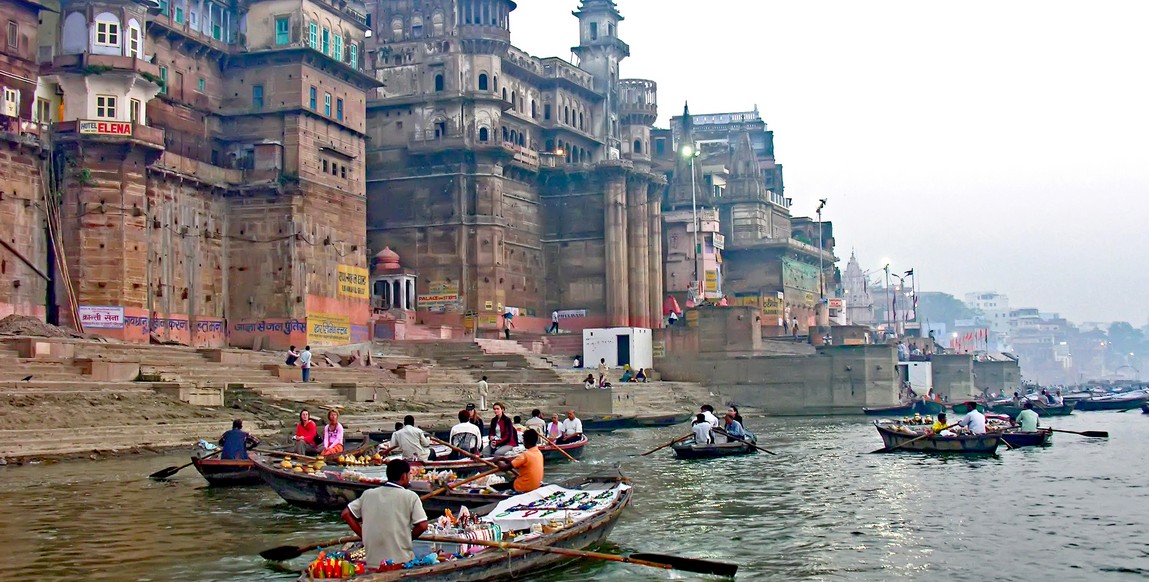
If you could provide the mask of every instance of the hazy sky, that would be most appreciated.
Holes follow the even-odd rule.
[[[829,197],[824,219],[833,221],[842,268],[854,248],[865,269],[878,269],[887,257],[897,271],[915,268],[923,288],[959,294],[982,289],[1007,293],[1013,306],[1055,311],[1074,321],[1127,319],[1139,327],[1149,322],[1149,66],[1149,1],[997,1],[616,0],[624,17],[619,36],[632,47],[621,76],[658,82],[661,127],[689,101],[693,113],[751,110],[756,103],[775,137],[777,159],[784,165],[786,190],[796,215],[812,214],[817,198]],[[570,47],[577,44],[576,0],[519,0],[511,21],[513,44],[538,56],[571,57]]]

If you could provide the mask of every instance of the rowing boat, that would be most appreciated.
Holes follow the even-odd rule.
[[[962,435],[948,436],[932,435],[916,440],[923,434],[910,431],[898,430],[876,423],[875,426],[883,440],[886,449],[895,449],[901,451],[909,451],[939,453],[994,454],[1001,442],[1001,433],[989,433],[982,435]]]
[[[1058,416],[1067,416],[1071,415],[1074,409],[1074,405],[1070,404],[1056,405],[1044,405],[1035,402],[1033,409],[1038,415],[1043,417]],[[1010,402],[991,406],[989,412],[1006,415],[1014,419],[1024,409]]]
[[[1038,428],[1038,430],[1033,432],[1024,432],[1017,430],[1008,430],[1001,433],[1001,437],[1009,446],[1014,448],[1025,447],[1042,447],[1052,445],[1052,430],[1049,428]]]
[[[633,491],[616,469],[609,475],[594,475],[575,479],[563,485],[564,489],[588,493],[592,496],[607,496],[604,506],[589,510],[571,523],[561,523],[555,531],[548,526],[540,533],[530,533],[513,526],[523,524],[517,515],[505,515],[518,501],[537,498],[543,491],[512,497],[493,508],[488,508],[484,521],[500,525],[500,531],[516,530],[520,535],[515,542],[533,546],[583,549],[600,544],[606,540],[621,514],[631,501]],[[569,556],[519,549],[481,549],[462,558],[404,569],[355,576],[353,580],[367,582],[389,582],[399,580],[414,580],[434,582],[471,582],[516,579],[553,569],[573,560]],[[427,555],[435,546],[415,539],[415,553],[419,556]],[[453,554],[462,548],[456,545],[440,547],[443,551]],[[315,579],[305,571],[300,578],[300,582],[309,582]],[[534,519],[541,524],[544,520],[541,516]],[[454,538],[459,535],[436,534]],[[455,504],[452,511],[460,509]],[[507,518],[515,521],[499,521]]]
[[[671,414],[638,416],[623,416],[613,415],[593,416],[582,419],[583,428],[584,432],[612,432],[617,430],[651,428],[655,428],[678,425],[688,421],[696,416],[691,413],[675,413]]]
[[[756,448],[750,444],[741,442],[718,443],[703,445],[697,445],[692,438],[681,443],[675,443],[672,447],[678,459],[690,460],[705,459],[752,454],[757,452]]]
[[[251,459],[227,459],[191,457],[193,465],[205,480],[212,486],[227,486],[250,485],[258,484],[263,482]]]
[[[910,403],[900,405],[884,407],[863,408],[863,413],[872,416],[911,416],[916,413],[923,415],[935,415],[945,411],[946,407],[943,403],[931,400],[919,399]]]
[[[1105,396],[1077,401],[1076,408],[1083,411],[1124,411],[1138,408],[1149,403],[1149,396],[1142,392],[1134,394],[1113,396]]]
[[[580,458],[588,442],[588,437],[584,434],[577,440],[567,443],[552,445],[544,443],[538,447],[543,456],[544,461],[563,461],[568,459],[561,451],[564,451],[575,459]]]

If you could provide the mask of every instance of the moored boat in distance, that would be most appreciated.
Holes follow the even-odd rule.
[[[898,446],[897,451],[910,451],[936,453],[991,454],[995,453],[1001,442],[1001,433],[989,433],[982,435],[961,435],[949,436],[931,435],[919,439],[923,434],[910,431],[897,430],[875,422],[875,426],[883,440],[886,448],[891,449]]]
[[[756,453],[757,449],[749,444],[739,442],[719,443],[704,445],[696,445],[693,439],[679,443],[675,443],[672,447],[678,459],[690,460],[703,459],[752,454]]]
[[[1122,411],[1135,409],[1149,403],[1149,394],[1141,391],[1135,393],[1096,397],[1078,401],[1075,407],[1079,410],[1086,411]]]
[[[1035,402],[1033,410],[1041,417],[1060,416],[1067,416],[1071,415],[1075,407],[1073,404],[1051,405],[1052,404],[1043,405]],[[1003,404],[996,404],[989,407],[989,412],[1006,415],[1014,419],[1024,409],[1010,402]]]
[[[562,453],[564,452],[576,459],[580,458],[589,440],[584,433],[578,440],[567,443],[552,445],[545,443],[539,445],[539,449],[542,454],[545,461],[564,461],[568,458]]]
[[[946,406],[943,402],[926,399],[917,399],[910,403],[892,406],[882,407],[862,408],[863,414],[874,416],[911,416],[916,413],[923,415],[934,415],[946,411]]]

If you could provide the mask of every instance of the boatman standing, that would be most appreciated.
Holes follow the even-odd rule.
[[[372,569],[389,560],[396,564],[410,561],[415,558],[412,541],[427,530],[427,516],[418,495],[406,488],[410,485],[410,464],[401,459],[389,462],[386,468],[387,482],[380,486],[368,490],[359,498],[351,502],[343,511],[341,517],[355,533],[359,535],[367,552],[366,561]]]
[[[1036,432],[1039,425],[1039,415],[1033,409],[1034,407],[1032,401],[1028,401],[1023,404],[1023,409],[1018,415],[1015,422],[1020,426],[1022,432]]]
[[[972,435],[984,435],[986,432],[986,424],[985,417],[981,412],[977,410],[977,406],[976,402],[971,401],[964,404],[968,407],[969,411],[958,423],[958,426],[967,427]]]

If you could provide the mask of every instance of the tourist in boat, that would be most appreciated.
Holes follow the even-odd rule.
[[[945,412],[940,412],[937,416],[935,421],[931,427],[931,431],[936,434],[939,434],[949,426],[947,422],[947,416]]]
[[[1064,406],[1064,400],[1062,394],[1062,389],[1058,388],[1055,395],[1054,402],[1055,406]]]
[[[502,457],[519,445],[518,433],[515,429],[511,419],[505,415],[505,405],[500,402],[493,405],[494,415],[490,423],[489,432],[490,436],[489,443],[484,449],[483,456],[494,457]]]
[[[234,419],[232,425],[232,429],[228,431],[219,439],[219,443],[222,447],[222,452],[220,458],[226,460],[237,460],[248,459],[247,450],[258,445],[260,441],[256,438],[243,430],[242,425],[242,420]]]
[[[294,367],[300,356],[300,354],[297,350],[295,345],[291,345],[287,353],[285,360],[285,365]]]
[[[556,441],[562,436],[562,424],[559,419],[559,415],[556,413],[552,415],[552,418],[546,427],[546,435],[549,440]]]
[[[542,416],[542,412],[538,409],[532,409],[531,416],[525,423],[525,427],[528,429],[534,430],[541,435],[545,433],[546,429],[546,422]]]
[[[413,415],[405,415],[402,429],[395,432],[391,435],[389,447],[386,452],[399,451],[404,460],[425,462],[431,460],[435,460],[436,456],[431,448],[431,441],[424,431],[416,426]]]
[[[596,388],[596,383],[595,378],[593,374],[589,374],[584,380],[584,389],[590,390]]]
[[[461,410],[458,414],[459,423],[453,426],[450,432],[449,439],[450,444],[471,454],[477,454],[481,451],[482,445],[482,435],[479,427],[470,421],[471,411],[465,410]],[[451,459],[457,459],[464,458],[464,456],[452,450]]]
[[[525,430],[525,426],[522,423],[522,417],[517,415],[512,418],[512,423],[515,429],[521,434]]]
[[[727,413],[728,415],[733,414],[734,419],[739,423],[743,425],[744,421],[740,414],[739,410],[737,406],[733,404],[729,405]]]
[[[345,523],[361,538],[367,553],[365,562],[374,569],[386,561],[398,564],[415,559],[412,542],[426,531],[428,523],[427,516],[418,495],[406,488],[410,485],[410,464],[401,458],[387,464],[386,470],[387,480],[382,486],[369,489],[345,508],[341,516]]]
[[[344,431],[342,426],[338,421],[339,413],[334,410],[330,410],[327,415],[328,423],[324,428],[320,455],[325,456],[335,455],[343,452],[344,446]]]
[[[556,440],[556,444],[564,444],[577,441],[582,437],[583,431],[581,420],[577,418],[574,410],[568,410],[566,419],[561,422],[561,436]]]
[[[700,407],[700,412],[703,416],[704,420],[709,423],[713,427],[720,427],[720,422],[714,413],[715,409],[712,405],[707,404]]]
[[[478,428],[481,436],[486,436],[486,425],[476,409],[474,403],[469,403],[466,408],[470,415],[470,422]]]
[[[728,409],[725,418],[725,424],[723,428],[727,435],[727,442],[738,442],[747,440],[748,436],[741,422],[735,418],[735,413],[733,409]]]
[[[518,494],[529,492],[539,488],[542,483],[544,472],[544,460],[541,452],[538,448],[539,436],[534,430],[528,429],[523,433],[523,443],[527,450],[508,461],[504,459],[496,462],[505,471],[517,470],[518,475],[513,482],[513,493]]]
[[[1036,432],[1039,425],[1039,415],[1033,410],[1034,406],[1032,402],[1027,402],[1023,405],[1023,409],[1016,417],[1016,424],[1020,426],[1022,432]]]
[[[623,374],[620,378],[620,383],[624,383],[632,381],[633,374],[629,365],[624,365],[623,371],[624,370]]]
[[[984,435],[986,432],[986,423],[984,414],[977,410],[977,402],[970,401],[964,404],[968,407],[969,411],[958,423],[959,426],[968,428],[971,434],[976,435]]]
[[[696,445],[708,445],[713,443],[711,432],[712,426],[705,418],[705,414],[699,413],[696,418],[692,423],[692,430],[694,437],[694,441]]]
[[[297,454],[306,455],[311,454],[315,451],[314,447],[318,442],[318,430],[316,424],[311,418],[308,410],[304,409],[300,411],[299,422],[296,427],[295,434],[292,438],[294,442],[294,449]]]

